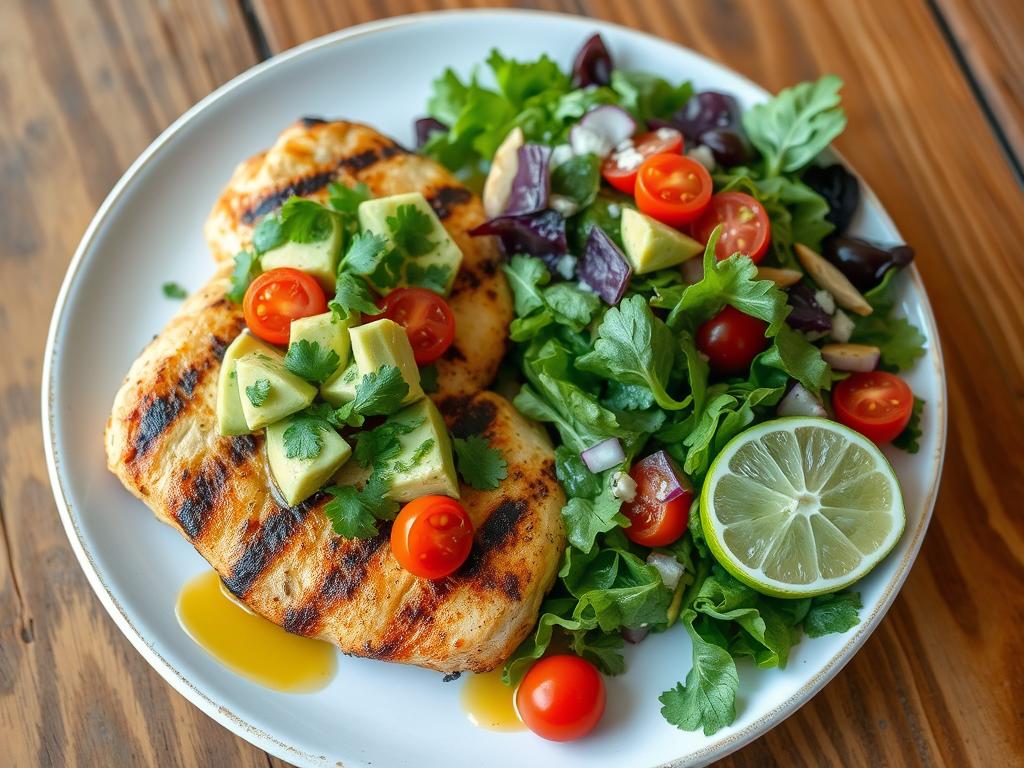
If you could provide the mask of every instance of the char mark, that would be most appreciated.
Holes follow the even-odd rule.
[[[365,579],[369,562],[390,536],[389,529],[372,538],[348,541],[342,544],[340,539],[335,539],[336,545],[346,549],[339,556],[335,555],[335,562],[321,585],[317,595],[314,599],[321,603],[328,604],[351,598]]]
[[[199,537],[217,504],[228,477],[227,469],[220,460],[214,459],[208,465],[203,467],[191,483],[191,487],[175,514],[176,519],[190,539],[194,540]]]
[[[189,368],[184,372],[166,395],[160,396],[153,394],[147,395],[132,416],[131,422],[137,424],[134,440],[134,449],[128,460],[135,460],[146,454],[153,446],[157,440],[173,423],[185,408],[194,393],[199,377],[199,371],[195,368]]]
[[[508,572],[502,582],[502,588],[505,594],[512,600],[517,602],[521,601],[522,597],[519,580],[515,573]]]
[[[450,397],[441,402],[441,410],[444,415],[453,419],[450,428],[451,433],[458,438],[466,438],[472,435],[485,434],[489,431],[497,415],[496,407],[493,402],[487,399],[470,400],[463,397]]]
[[[323,118],[314,116],[304,116],[299,119],[303,127],[308,128],[314,127],[314,126],[326,124],[327,121]]]
[[[235,466],[239,466],[255,454],[259,447],[259,438],[253,434],[230,437],[229,455],[231,460]]]
[[[313,605],[307,605],[297,609],[290,608],[286,610],[283,623],[283,628],[287,631],[293,634],[308,636],[312,634],[320,619],[320,615],[317,606]]]
[[[445,186],[434,191],[428,200],[439,219],[444,220],[452,214],[453,208],[464,204],[472,199],[472,193],[464,187],[458,186]]]
[[[499,503],[477,531],[475,544],[468,559],[454,575],[459,578],[472,579],[485,572],[484,567],[489,554],[502,547],[513,533],[519,521],[527,511],[529,505],[523,500],[506,499]],[[490,587],[497,586],[493,581],[494,575],[487,572],[487,579],[484,586]],[[518,592],[518,581],[516,585]]]

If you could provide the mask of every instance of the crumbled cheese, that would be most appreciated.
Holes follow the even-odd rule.
[[[557,194],[551,194],[549,198],[549,206],[567,218],[577,212],[578,208],[576,201],[569,197]]]
[[[606,211],[610,217],[614,218],[618,218],[621,214],[621,207],[615,203],[611,203],[607,205]]]
[[[676,138],[678,131],[668,126],[664,126],[659,128],[655,131],[655,135],[660,139],[667,140]]]
[[[577,259],[569,254],[564,254],[557,261],[555,268],[559,275],[568,280],[572,278],[575,272]]]
[[[622,141],[614,147],[616,152],[620,152],[634,147],[634,143],[632,138],[627,138]]]
[[[581,125],[576,125],[570,132],[569,137],[572,150],[575,154],[581,155],[591,153],[603,158],[607,156],[612,150],[612,145],[606,138]]]
[[[854,328],[854,321],[842,310],[838,308],[832,318],[832,324],[831,335],[838,343],[847,343],[851,338]]]
[[[822,289],[815,292],[814,296],[815,300],[824,311],[827,314],[832,315],[836,310],[836,305],[835,300],[831,293],[823,289]]]
[[[612,477],[611,493],[616,498],[628,503],[633,502],[636,496],[637,490],[637,484],[630,475],[621,471],[616,471]]]
[[[714,172],[716,165],[714,155],[711,149],[706,146],[701,144],[693,148],[686,152],[686,156],[696,161],[705,167],[710,172]]]
[[[554,147],[550,156],[550,167],[553,169],[566,162],[574,156],[572,148],[569,144],[564,143]]]
[[[623,171],[629,171],[638,168],[645,158],[644,155],[637,151],[634,147],[630,146],[622,150],[617,150],[614,156],[616,168]]]

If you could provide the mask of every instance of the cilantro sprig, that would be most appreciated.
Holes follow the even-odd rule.
[[[390,480],[386,475],[375,474],[370,477],[365,487],[361,490],[353,486],[331,486],[324,489],[332,498],[324,507],[324,512],[330,521],[335,532],[340,536],[351,539],[369,538],[378,534],[377,522],[393,520],[397,514],[399,507],[398,503],[387,498],[387,493],[390,488]]]
[[[284,361],[286,368],[296,375],[308,381],[316,383],[323,383],[335,372],[340,364],[340,359],[338,355],[333,349],[321,347],[318,342],[301,339],[289,345]]]
[[[464,481],[476,490],[492,490],[498,487],[501,481],[507,478],[507,463],[501,451],[491,446],[488,440],[480,435],[472,435],[467,438],[454,438],[452,442],[456,458],[458,471]]]
[[[260,407],[265,403],[271,391],[271,384],[269,379],[261,378],[256,380],[253,384],[246,387],[245,392],[247,398],[254,407]]]

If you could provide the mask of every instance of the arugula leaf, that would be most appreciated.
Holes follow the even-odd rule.
[[[261,378],[245,388],[245,393],[249,402],[255,407],[261,407],[267,399],[270,393],[271,387],[270,380]]]
[[[493,448],[485,437],[478,435],[472,435],[467,438],[454,438],[452,442],[457,462],[458,471],[463,480],[476,490],[494,490],[507,476],[507,463],[500,450]]]
[[[916,327],[903,317],[885,317],[876,312],[865,317],[857,317],[850,341],[856,343],[877,346],[881,352],[882,367],[889,370],[907,370],[913,367],[917,359],[924,354],[927,339]]]
[[[440,264],[431,264],[422,266],[414,261],[406,264],[405,280],[409,285],[422,287],[442,295],[446,294],[451,278],[452,271],[449,266]]]
[[[310,460],[316,458],[323,449],[323,433],[335,428],[336,422],[333,410],[327,404],[317,404],[291,417],[291,422],[284,432],[283,441],[287,457]]]
[[[372,195],[367,185],[362,182],[357,182],[353,188],[337,182],[331,182],[328,186],[329,204],[335,211],[351,215],[357,214],[359,204],[370,199]]]
[[[398,206],[394,216],[387,216],[386,221],[391,233],[392,242],[410,256],[415,257],[428,253],[436,246],[436,242],[428,238],[433,232],[433,222],[429,216],[412,204]]]
[[[257,254],[261,254],[283,244],[287,240],[280,216],[270,214],[263,218],[253,231],[253,247]]]
[[[289,345],[284,359],[285,367],[291,372],[305,380],[319,384],[327,380],[337,369],[340,364],[340,359],[338,355],[333,349],[321,347],[318,342],[301,339]]]
[[[654,397],[649,388],[642,385],[624,383],[612,378],[607,383],[606,395],[603,401],[604,405],[610,409],[622,411],[641,411],[651,408],[654,404]]]
[[[186,298],[188,294],[187,290],[179,284],[175,282],[165,282],[162,286],[162,293],[167,298],[181,300]]]
[[[355,235],[343,258],[339,269],[345,269],[360,275],[368,275],[373,273],[378,267],[389,248],[387,238],[370,232],[365,232]]]
[[[846,114],[840,106],[839,91],[843,84],[841,79],[833,75],[827,75],[815,82],[807,82],[783,90],[767,103],[753,106],[742,115],[743,126],[749,138],[765,159],[765,176],[796,172],[809,165],[846,127]]]
[[[806,388],[816,394],[822,389],[827,389],[831,383],[830,369],[822,357],[819,348],[810,343],[802,333],[792,329],[787,325],[783,325],[774,339],[774,344],[758,356],[759,364],[783,370],[791,377],[796,379]]]
[[[596,198],[600,188],[601,178],[600,167],[602,162],[595,154],[577,155],[555,167],[551,174],[551,192],[568,198],[575,202],[579,209],[583,209],[592,204]]]
[[[372,475],[364,489],[359,490],[351,486],[330,486],[323,490],[333,498],[324,506],[324,511],[337,535],[350,539],[369,538],[378,535],[377,520],[393,520],[399,509],[399,504],[387,498],[387,493],[390,487],[389,480],[382,475]]]
[[[600,476],[590,471],[582,459],[579,452],[574,451],[566,445],[559,445],[555,450],[555,459],[556,475],[569,497],[585,497],[592,498],[598,495],[602,488]]]
[[[911,454],[917,453],[920,449],[920,445],[919,441],[922,434],[921,421],[924,405],[927,402],[915,395],[910,420],[907,426],[902,433],[892,441],[892,445]]]
[[[711,735],[735,720],[735,702],[739,681],[735,663],[727,650],[704,639],[693,625],[697,615],[693,610],[684,610],[679,619],[690,636],[692,644],[692,666],[684,684],[679,684],[662,694],[659,699],[663,705],[661,712],[668,722],[683,730],[693,731],[702,728],[705,735]]]
[[[333,214],[331,210],[317,202],[292,195],[283,205],[280,214],[280,239],[300,243],[318,242],[328,238],[332,234],[333,224]]]
[[[612,495],[610,489],[605,488],[595,499],[571,497],[561,511],[568,542],[584,553],[589,553],[593,550],[597,536],[620,526],[628,525],[628,519],[620,513],[622,501]]]
[[[543,289],[543,299],[552,316],[554,321],[566,326],[577,332],[583,330],[591,321],[594,314],[601,306],[601,301],[597,294],[583,290],[566,282],[561,282]]]
[[[336,279],[336,287],[335,298],[327,305],[338,319],[346,319],[352,315],[358,313],[369,315],[381,314],[382,310],[375,303],[374,296],[365,280],[348,272],[341,272]]]
[[[803,622],[804,630],[809,637],[818,637],[828,634],[846,632],[860,622],[858,612],[862,605],[859,593],[845,592],[823,595],[812,599],[810,608]]]
[[[251,282],[261,271],[259,258],[250,251],[241,251],[234,256],[234,266],[229,289],[226,293],[227,298],[235,303],[241,303]]]
[[[508,279],[513,292],[515,311],[519,317],[526,317],[536,310],[545,306],[541,287],[550,282],[550,273],[542,261],[538,258],[517,254],[512,256],[511,261],[502,265],[502,269]]]
[[[650,389],[657,404],[667,410],[676,410],[685,407],[685,402],[676,400],[667,393],[666,386],[675,357],[675,343],[668,326],[653,314],[642,296],[636,295],[624,300],[607,311],[598,329],[593,351],[580,358],[575,364],[579,368],[623,383],[644,386]]]
[[[611,87],[620,97],[621,106],[631,112],[641,123],[652,118],[667,119],[688,101],[693,92],[692,83],[684,82],[674,87],[662,78],[645,72],[632,72],[616,69],[611,74]]]
[[[550,89],[566,90],[569,85],[568,77],[561,70],[557,63],[544,54],[533,62],[523,62],[506,58],[496,49],[492,49],[487,60],[487,64],[493,72],[500,92],[512,105],[521,106],[528,100]]]

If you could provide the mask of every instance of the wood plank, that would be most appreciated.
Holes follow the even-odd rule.
[[[1016,255],[1024,234],[1024,198],[925,0],[876,3],[735,0],[731,2],[631,3],[568,0],[535,5],[624,23],[682,43],[722,61],[773,90],[832,70],[843,77],[850,126],[838,145],[872,185],[918,254],[918,262],[942,328],[950,392],[949,454],[935,518],[920,557],[891,614],[857,657],[822,694],[768,735],[723,764],[985,765],[1024,751],[1015,692],[1024,681],[1024,669],[1017,656],[1022,633],[1008,617],[1024,613],[1024,596],[1004,586],[1019,582],[1024,571],[1024,525],[1017,511],[1024,485],[1020,391],[1024,391],[1024,318],[1018,298],[1024,286]],[[370,3],[256,0],[253,5],[274,51],[378,16]],[[386,15],[455,6],[455,2],[389,2]],[[1012,65],[1002,71],[1019,75],[1023,68]],[[983,8],[1013,4],[987,0]],[[1004,29],[1012,50],[1017,36]]]
[[[1009,150],[1014,154],[1019,168],[1024,166],[1024,46],[1020,45],[1024,37],[1024,3],[1007,0],[933,0],[936,10],[948,27],[962,53],[971,74],[1005,138]]]
[[[122,171],[168,123],[213,88],[257,61],[235,3],[176,0],[156,4],[119,0],[56,3],[48,0],[9,0],[0,5],[0,257],[0,281],[6,293],[0,316],[6,351],[0,401],[0,667],[0,763],[16,766],[162,766],[210,765],[267,766],[266,755],[220,727],[170,688],[129,644],[98,604],[73,555],[55,511],[42,455],[38,397],[43,343],[54,300],[68,261],[89,220]]]

